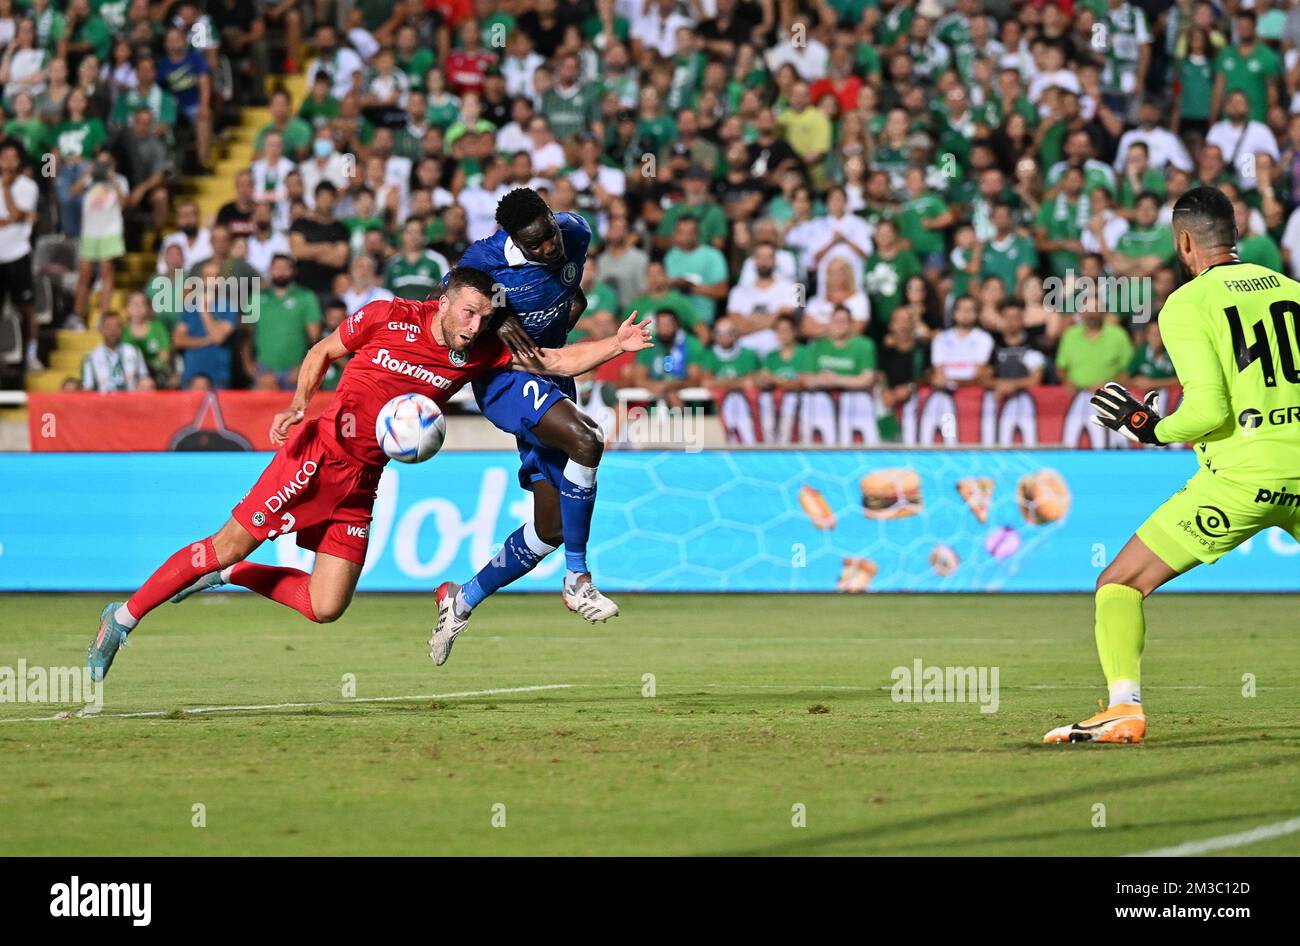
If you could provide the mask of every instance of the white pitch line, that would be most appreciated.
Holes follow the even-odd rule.
[[[1179,845],[1128,855],[1132,857],[1177,857],[1197,855],[1219,850],[1241,847],[1259,842],[1300,832],[1300,816],[1288,820],[1243,831],[1202,840],[1187,842]]]
[[[306,708],[324,706],[343,706],[359,703],[379,703],[461,698],[532,692],[574,688],[574,684],[547,684],[518,687],[417,695],[362,698],[339,700],[277,703],[273,704],[214,706],[187,708],[180,710],[184,715],[195,715],[224,712],[254,711],[290,708]],[[174,710],[119,713],[87,712],[83,709],[74,713],[66,712],[50,716],[17,718],[0,718],[0,723],[11,723],[65,720],[71,718],[161,718],[169,715]]]

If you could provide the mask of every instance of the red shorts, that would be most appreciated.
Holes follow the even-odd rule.
[[[343,454],[340,448],[319,434],[317,419],[306,421],[274,457],[256,483],[233,510],[231,515],[252,535],[261,540],[296,532],[298,547],[335,556],[364,565],[369,535],[369,526],[382,468],[363,464]]]

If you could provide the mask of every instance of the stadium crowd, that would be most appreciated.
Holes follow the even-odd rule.
[[[1197,184],[1219,185],[1237,205],[1242,257],[1300,276],[1300,0],[1144,0],[427,0],[342,2],[278,0],[0,0],[0,284],[22,324],[27,367],[41,368],[41,326],[97,327],[104,339],[68,388],[207,387],[289,388],[307,347],[374,298],[425,298],[470,242],[493,233],[496,201],[514,187],[535,187],[555,210],[582,214],[594,234],[582,285],[590,302],[573,335],[605,336],[633,309],[654,320],[658,343],[609,378],[674,402],[693,386],[875,390],[885,405],[905,400],[918,384],[987,386],[1006,393],[1039,383],[1090,387],[1114,377],[1154,386],[1174,383],[1154,315],[1179,282],[1168,221],[1176,197]],[[173,191],[182,171],[201,175],[224,122],[263,98],[266,76],[305,69],[305,98],[274,87],[253,162],[229,181],[229,200],[211,220]],[[156,273],[112,310],[115,264],[128,247],[157,249]],[[58,267],[68,244],[79,279],[70,300],[33,301],[32,286]],[[229,277],[257,289],[245,298],[219,291]],[[185,295],[181,284],[197,276],[205,291]],[[99,318],[89,311],[98,279]]]

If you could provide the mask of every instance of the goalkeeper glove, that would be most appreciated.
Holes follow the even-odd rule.
[[[1142,401],[1137,400],[1126,388],[1115,382],[1110,382],[1096,390],[1090,401],[1096,413],[1093,422],[1110,430],[1118,432],[1132,441],[1152,445],[1160,445],[1155,428],[1162,418],[1153,408],[1159,392],[1154,390]]]

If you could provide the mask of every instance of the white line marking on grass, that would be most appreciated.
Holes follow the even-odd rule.
[[[196,715],[225,712],[255,711],[290,708],[306,708],[328,706],[343,706],[360,703],[380,703],[462,698],[543,691],[574,688],[574,684],[548,684],[528,686],[418,695],[360,698],[341,700],[298,702],[250,705],[207,706],[181,709],[184,715]],[[50,716],[0,719],[0,723],[51,721],[73,718],[158,718],[168,716],[175,710],[119,713],[87,712],[83,709],[75,712],[65,712]]]
[[[1300,832],[1300,816],[1288,820],[1235,833],[1129,855],[1131,857],[1176,857],[1196,855],[1219,850],[1235,848]]]

